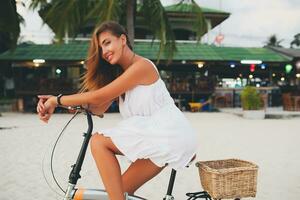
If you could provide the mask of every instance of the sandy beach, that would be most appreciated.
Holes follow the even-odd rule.
[[[229,113],[184,113],[199,134],[199,147],[196,160],[210,160],[232,158],[237,158],[254,162],[259,166],[257,193],[256,200],[279,200],[284,199],[295,200],[300,198],[300,153],[299,149],[300,143],[300,118],[282,119],[248,120]],[[44,178],[42,169],[44,165],[45,174],[51,185],[59,192],[52,180],[49,170],[50,152],[56,138],[67,121],[71,118],[71,114],[55,114],[47,125],[39,121],[37,115],[31,114],[9,113],[2,113],[0,120],[0,151],[0,192],[1,200],[24,200],[41,199],[45,200],[62,199],[59,195],[54,193],[48,186]],[[85,115],[79,115],[70,125],[58,145],[54,160],[54,170],[59,183],[65,188],[68,178],[70,167],[75,161],[82,139],[82,134],[86,129]],[[194,162],[189,168],[178,171],[174,189],[175,199],[181,200],[186,199],[185,192],[197,192],[202,190],[197,169]],[[171,168],[166,168],[163,172],[139,189],[136,194],[152,200],[162,199],[166,192]],[[89,150],[81,173],[82,178],[79,182],[79,187],[104,188]],[[115,113],[106,115],[103,119],[94,117],[95,131],[112,126],[121,120],[121,116]],[[125,158],[119,157],[122,170],[126,169],[129,164]]]

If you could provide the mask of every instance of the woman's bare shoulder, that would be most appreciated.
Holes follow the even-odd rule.
[[[143,71],[143,80],[142,84],[146,84],[144,85],[150,84],[156,81],[159,77],[159,76],[156,70],[154,65],[151,61],[146,58],[142,57],[141,57],[131,66],[135,68],[134,70],[139,70]]]
[[[133,63],[133,66],[137,66],[144,69],[150,68],[149,69],[153,68],[153,63],[148,59],[141,56],[139,56],[137,60]]]

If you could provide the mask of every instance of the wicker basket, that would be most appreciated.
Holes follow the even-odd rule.
[[[208,192],[211,197],[217,199],[228,199],[233,198],[252,197],[256,197],[257,180],[257,176],[258,166],[250,162],[237,159],[228,159],[226,160],[204,161],[197,162],[196,165],[199,169],[200,179],[203,189]]]

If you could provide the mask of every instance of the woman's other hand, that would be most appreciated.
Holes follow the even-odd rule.
[[[51,95],[38,95],[39,101],[38,100],[37,110],[40,120],[41,120],[47,123],[48,122],[56,107],[57,106],[56,97]]]

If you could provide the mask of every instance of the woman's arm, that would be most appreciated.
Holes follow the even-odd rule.
[[[146,61],[142,60],[135,63],[130,67],[120,76],[109,84],[97,90],[78,94],[62,96],[60,100],[62,105],[69,106],[73,106],[85,104],[100,104],[107,103],[129,90],[140,84],[145,84],[149,78],[148,74],[154,70],[150,63]],[[52,97],[51,101],[57,105],[57,101],[55,97]]]
[[[125,72],[116,79],[109,84],[97,90],[88,92],[70,95],[62,96],[60,99],[61,104],[65,106],[74,106],[86,104],[96,105],[99,104],[106,104],[110,102],[114,99],[122,94],[138,85],[142,84],[146,84],[153,81],[153,76],[150,74],[155,74],[156,77],[158,75],[154,70],[153,66],[147,60],[141,59],[128,68]],[[47,122],[50,117],[58,103],[57,104],[57,99],[55,96],[47,97],[44,108],[39,111],[44,115],[48,116],[41,119]],[[39,98],[43,98],[43,96],[39,96]]]

